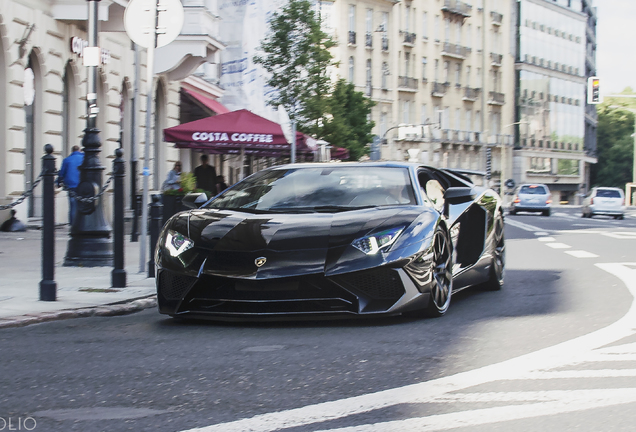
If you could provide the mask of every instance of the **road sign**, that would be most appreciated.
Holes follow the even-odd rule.
[[[167,45],[175,39],[180,33],[182,29],[184,20],[184,10],[180,0],[130,0],[125,10],[124,21],[124,26],[128,35],[133,42],[142,47],[147,48],[151,46],[154,35],[152,29],[156,24],[157,48]],[[155,6],[157,15],[155,17]]]
[[[505,186],[510,189],[514,188],[515,186],[515,181],[512,179],[507,179],[505,182]]]

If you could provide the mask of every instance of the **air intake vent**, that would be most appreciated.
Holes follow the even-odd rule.
[[[159,291],[164,298],[168,300],[181,300],[183,297],[196,282],[197,278],[188,276],[178,275],[168,271],[162,271],[160,275],[159,284]]]

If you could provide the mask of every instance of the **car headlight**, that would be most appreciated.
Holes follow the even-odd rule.
[[[398,227],[380,232],[354,240],[352,244],[355,247],[366,254],[375,254],[379,251],[388,247],[395,242],[399,235],[403,232],[404,228],[402,227]]]
[[[165,241],[165,246],[169,253],[173,257],[177,257],[183,253],[190,249],[194,246],[194,242],[182,234],[177,232],[173,230],[168,230],[166,234]]]

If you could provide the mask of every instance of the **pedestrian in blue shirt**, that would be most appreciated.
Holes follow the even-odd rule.
[[[71,191],[74,193],[80,181],[80,172],[79,167],[83,164],[84,154],[80,150],[79,146],[76,145],[72,147],[72,153],[64,159],[58,175],[57,186],[59,187],[64,184],[64,188],[68,191],[69,205],[69,224],[72,225],[74,220],[77,209],[77,200],[72,196]]]

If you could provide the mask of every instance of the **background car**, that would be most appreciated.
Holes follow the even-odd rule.
[[[414,164],[386,162],[374,163],[299,164],[271,167],[250,176],[198,208],[175,215],[164,226],[155,251],[156,278],[159,312],[173,316],[233,320],[277,320],[288,318],[327,316],[347,317],[400,314],[408,312],[430,316],[441,316],[447,311],[453,292],[479,284],[493,290],[501,289],[504,278],[505,252],[503,211],[500,197],[493,190],[476,186],[463,174]],[[193,206],[199,194],[184,196],[184,204]]]
[[[582,217],[586,217],[590,218],[595,215],[605,215],[612,216],[616,219],[623,219],[625,210],[625,199],[623,190],[619,188],[609,187],[594,187],[583,200],[582,211]]]
[[[514,215],[519,211],[528,212],[540,212],[545,216],[549,216],[551,212],[551,194],[548,187],[543,184],[521,184],[515,192],[513,201],[510,207],[509,214]]]

